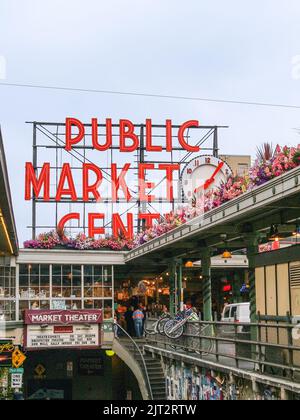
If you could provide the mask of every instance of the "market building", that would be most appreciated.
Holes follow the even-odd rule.
[[[243,399],[254,398],[297,399],[300,393],[299,374],[300,335],[297,325],[300,316],[299,299],[300,288],[299,279],[299,188],[300,170],[298,166],[251,190],[246,191],[175,226],[152,237],[151,233],[136,246],[126,249],[124,241],[92,241],[82,234],[77,241],[68,239],[62,231],[46,234],[37,239],[39,230],[44,228],[44,213],[37,208],[46,204],[38,197],[33,195],[32,228],[33,236],[24,249],[19,249],[11,201],[3,146],[1,140],[1,262],[0,305],[1,347],[1,397],[12,398],[14,391],[11,387],[11,354],[5,350],[19,349],[26,357],[20,390],[30,399]],[[201,312],[197,336],[189,331],[189,323],[182,336],[175,341],[159,334],[137,340],[127,335],[124,313],[129,306],[140,303],[148,308],[148,323],[153,323],[165,304],[173,316],[188,302]],[[181,174],[185,182],[196,170],[213,184],[212,169],[221,181],[232,172],[239,176],[248,171],[251,164],[250,158],[243,156],[225,156],[221,159],[218,153],[216,127],[207,127],[213,138],[212,155],[185,161]],[[232,315],[231,330],[224,332],[220,318],[226,303],[250,303],[251,316],[247,329]],[[82,202],[83,216],[78,224],[70,217],[68,228],[87,230],[88,203]],[[56,223],[70,202],[56,202],[50,199]],[[58,158],[57,143],[53,148],[55,154],[54,171],[64,163]],[[52,149],[34,137],[34,148]],[[33,168],[37,171],[43,166],[34,153]],[[47,123],[34,123],[34,129],[50,127]],[[138,212],[146,212],[148,207],[138,202]],[[190,183],[184,182],[184,192],[189,195]],[[136,219],[136,228],[147,229]],[[140,150],[139,159],[145,163],[145,158]],[[120,326],[117,331],[114,326],[116,319]],[[142,137],[144,126],[138,126]]]

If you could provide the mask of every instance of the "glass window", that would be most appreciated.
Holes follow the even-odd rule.
[[[105,301],[104,304],[104,319],[111,319],[112,317],[112,301],[108,300],[110,301]]]
[[[16,287],[16,277],[15,268],[11,267],[0,267],[0,298],[8,298],[15,297]]]
[[[233,318],[235,318],[237,315],[237,306],[235,306],[231,308],[231,313],[230,317]]]
[[[230,318],[230,307],[228,308],[226,308],[224,312],[224,318],[226,319]]]
[[[0,300],[0,321],[12,321],[16,320],[16,304],[15,300]]]
[[[112,267],[99,265],[86,265],[82,267],[81,265],[65,265],[55,264],[51,266],[46,264],[30,264],[28,265],[20,265],[19,271],[20,291],[20,319],[23,319],[23,313],[25,309],[47,309],[74,310],[83,308],[88,309],[103,309],[108,319],[112,313],[113,284]],[[0,299],[1,297],[1,280],[6,274],[1,275],[0,270]],[[50,285],[52,281],[52,299],[50,299]],[[10,285],[11,291],[16,286]],[[49,277],[52,271],[52,279]]]

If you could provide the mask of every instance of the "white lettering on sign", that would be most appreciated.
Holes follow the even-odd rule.
[[[100,324],[102,321],[102,311],[98,310],[92,311],[93,310],[81,311],[82,310],[75,311],[57,310],[41,311],[27,310],[25,313],[25,323],[29,325],[34,324],[52,324],[56,325],[61,324],[67,325],[65,324]]]
[[[72,348],[79,347],[100,347],[99,332],[99,325],[97,324],[88,326],[82,325],[73,325],[70,331],[66,330],[60,333],[59,327],[54,325],[48,326],[42,329],[38,326],[32,325],[27,326],[26,348],[29,349],[61,348],[68,347]]]
[[[61,323],[62,317],[62,315],[60,314],[48,314],[40,315],[36,314],[38,315],[33,315],[31,316],[32,320],[32,322],[37,323],[55,323],[53,322]]]
[[[81,322],[96,322],[98,318],[98,315],[96,314],[66,314],[65,317],[67,322],[73,323],[72,322],[76,323]]]
[[[15,389],[19,389],[22,388],[23,380],[23,374],[19,373],[13,373],[11,376],[11,388]]]

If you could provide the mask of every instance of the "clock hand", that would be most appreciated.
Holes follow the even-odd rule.
[[[203,185],[195,189],[194,193],[196,193],[203,188],[204,188],[204,190],[208,189],[209,186],[215,181],[215,177],[222,168],[224,166],[224,162],[220,162],[218,166],[215,170],[212,176],[207,180],[206,181]]]
[[[214,173],[211,178],[211,179],[215,180],[214,179],[217,174],[222,168],[224,166],[224,162],[220,162],[218,166],[214,172]]]
[[[206,189],[215,181],[215,177],[222,168],[224,166],[224,162],[221,162],[216,169],[213,174],[211,178],[205,182],[207,183],[204,184],[204,189]]]

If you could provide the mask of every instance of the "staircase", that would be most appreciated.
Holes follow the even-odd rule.
[[[147,378],[148,383],[151,390],[153,400],[166,400],[166,389],[165,378],[161,362],[159,358],[153,358],[151,354],[144,352],[144,347],[146,343],[146,339],[137,339],[135,340],[126,336],[119,338],[119,342],[123,345],[130,354],[134,356],[144,374]],[[136,352],[136,345],[140,351],[141,352]]]

